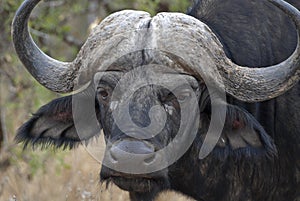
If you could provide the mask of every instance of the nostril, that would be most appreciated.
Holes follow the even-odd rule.
[[[154,153],[152,154],[146,158],[144,160],[145,164],[147,165],[151,164],[154,160],[155,158],[155,154]]]
[[[128,139],[124,139],[113,144],[109,150],[109,151],[108,155],[112,163],[116,163],[129,158],[127,157],[133,158],[137,158],[135,159],[140,160],[146,164],[148,164],[152,162],[155,158],[155,147],[151,143],[143,141],[137,140]]]
[[[118,158],[117,160],[118,156],[116,156],[116,153],[111,150],[110,149],[109,154],[110,158],[112,163],[117,163],[118,162]]]
[[[147,142],[143,141],[126,139],[119,142],[118,142],[112,146],[111,150],[115,152],[125,152],[135,154],[146,154],[153,153],[154,151],[154,146],[151,144]]]

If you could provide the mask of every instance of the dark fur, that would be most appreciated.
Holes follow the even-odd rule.
[[[17,142],[24,142],[24,149],[30,144],[33,148],[37,145],[41,145],[41,148],[46,148],[51,147],[56,148],[69,149],[77,147],[83,140],[87,144],[89,139],[94,136],[98,136],[100,133],[96,130],[92,130],[83,135],[79,137],[74,126],[74,122],[73,118],[72,107],[73,102],[72,101],[73,95],[63,97],[56,99],[45,105],[40,108],[36,113],[32,115],[31,119],[24,124],[20,127],[15,138]],[[94,89],[90,86],[88,89],[75,95],[77,98],[81,98],[82,102],[86,99],[93,95]],[[79,121],[80,120],[85,121],[89,121],[88,117],[80,117]],[[98,116],[99,111],[97,105],[95,110]],[[84,104],[79,107],[85,109]]]
[[[64,97],[52,101],[46,105],[42,107],[33,115],[31,119],[24,124],[19,128],[18,133],[15,139],[18,142],[24,142],[24,149],[30,144],[34,147],[35,145],[40,144],[45,148],[50,147],[48,146],[53,146],[57,148],[63,148],[63,149],[76,147],[80,140],[77,138],[73,138],[67,137],[67,133],[74,129],[74,124],[72,114],[72,96]],[[50,136],[44,137],[44,133],[48,132],[54,127],[56,127],[60,125],[69,125],[64,129],[59,134],[56,139]],[[47,126],[36,132],[33,133],[32,131],[36,124],[42,117],[46,123],[47,121]]]
[[[172,189],[199,200],[222,201],[295,201],[300,199],[300,175],[299,171],[300,165],[300,137],[299,133],[300,127],[300,83],[280,97],[261,103],[244,103],[229,97],[226,124],[222,134],[225,143],[219,142],[211,154],[203,160],[198,159],[199,151],[203,143],[204,135],[210,120],[209,102],[205,101],[206,106],[202,112],[201,119],[203,126],[189,150],[175,163],[168,167],[167,176],[168,183],[163,183],[158,187],[149,192],[139,193],[132,191],[130,193],[131,200],[136,201],[141,200],[152,201],[161,190]],[[266,66],[280,62],[289,56],[294,50],[296,43],[296,33],[293,23],[279,10],[264,0],[198,0],[190,11],[189,14],[205,22],[217,35],[224,46],[228,57],[238,64],[252,66]],[[71,97],[65,97],[56,100],[44,106],[27,122],[19,129],[16,140],[25,142],[25,146],[32,144],[53,145],[57,147],[72,148],[81,141],[73,128]],[[47,133],[60,126],[65,129],[59,129],[59,133],[54,133],[55,137],[50,137]],[[39,121],[43,121],[47,126],[35,128]],[[300,8],[298,0],[288,0],[295,5]],[[100,119],[102,124],[110,120],[102,118]],[[84,140],[88,140],[93,135],[89,134]],[[105,125],[101,126],[106,130]]]

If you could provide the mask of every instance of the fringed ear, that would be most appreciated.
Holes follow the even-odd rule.
[[[24,142],[24,149],[30,144],[34,147],[39,144],[42,148],[46,148],[50,146],[54,146],[56,148],[70,149],[75,147],[82,141],[86,141],[95,136],[100,134],[100,130],[94,130],[92,131],[87,129],[87,132],[79,136],[76,130],[74,123],[72,108],[72,100],[73,96],[79,96],[84,98],[86,94],[76,94],[72,96],[68,96],[56,99],[47,104],[43,106],[34,114],[32,118],[20,127],[15,138],[16,142]],[[77,120],[82,120],[86,121],[90,117],[82,116]],[[85,108],[85,106],[81,104],[80,108]],[[97,106],[96,108],[96,112],[99,113]]]
[[[253,158],[261,156],[271,157],[272,158],[277,155],[276,147],[271,137],[266,133],[264,129],[253,116],[246,111],[239,107],[231,105],[228,105],[226,119],[222,134],[218,142],[214,152],[222,158],[227,158],[225,157],[231,156],[235,158],[239,158],[244,157]]]

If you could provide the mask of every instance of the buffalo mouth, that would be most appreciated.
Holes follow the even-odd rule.
[[[102,167],[101,173],[100,174],[100,178],[101,182],[105,182],[109,183],[111,182],[118,186],[121,189],[126,191],[143,193],[144,192],[150,192],[154,190],[160,188],[158,189],[167,188],[168,186],[168,181],[166,171],[161,171],[157,173],[153,173],[145,175],[137,175],[122,173],[116,172],[105,167]]]
[[[158,182],[152,179],[143,178],[117,177],[112,177],[112,182],[117,185],[117,186],[123,190],[127,191],[142,192],[149,192],[153,190],[154,188],[158,186]]]

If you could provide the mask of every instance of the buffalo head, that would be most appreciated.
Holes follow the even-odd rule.
[[[179,171],[180,166],[186,166],[179,159],[197,147],[202,147],[195,160],[203,159],[203,166],[201,170],[207,170],[206,153],[211,151],[223,161],[231,152],[236,157],[252,157],[259,154],[271,158],[276,152],[273,142],[253,116],[239,107],[227,104],[225,100],[226,94],[247,102],[263,101],[279,96],[296,84],[299,80],[300,52],[299,41],[295,52],[287,59],[277,65],[253,68],[237,65],[227,58],[222,44],[212,30],[205,24],[197,19],[187,15],[178,13],[160,13],[153,17],[145,12],[127,10],[118,12],[107,17],[94,29],[73,62],[61,62],[47,56],[35,45],[28,31],[27,23],[31,12],[40,0],[26,0],[19,9],[14,19],[12,35],[16,51],[20,59],[31,74],[43,85],[53,91],[62,93],[76,91],[73,95],[57,99],[44,106],[27,122],[19,129],[16,139],[25,143],[52,145],[59,147],[73,147],[81,141],[86,141],[95,136],[103,129],[107,146],[100,179],[113,182],[123,189],[133,192],[141,193],[157,191],[167,188],[172,188],[172,175]],[[282,0],[268,0],[268,2],[276,6],[292,19],[299,31],[300,29],[300,12]],[[300,35],[298,30],[298,41]]]

